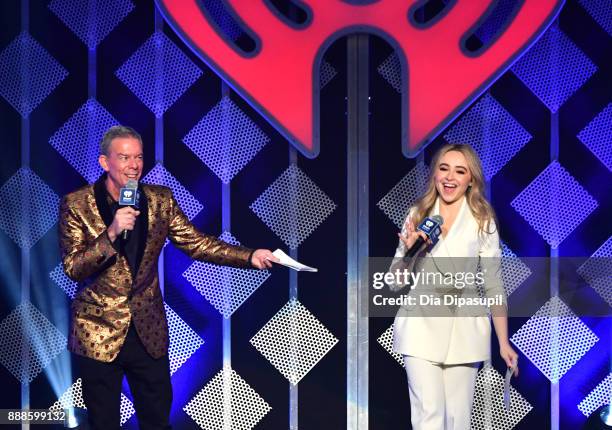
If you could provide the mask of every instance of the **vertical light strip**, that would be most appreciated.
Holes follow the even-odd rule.
[[[24,304],[30,301],[30,277],[31,261],[29,240],[25,240],[21,247],[21,303]],[[21,168],[29,169],[30,165],[30,120],[29,112],[26,116],[22,116],[21,123]],[[31,221],[30,216],[29,196],[28,175],[23,175],[25,181],[22,185],[22,195],[27,198],[22,198],[22,237],[27,238],[30,234],[29,229]],[[21,97],[22,103],[28,101],[30,92],[26,57],[29,53],[22,51],[21,65]],[[21,0],[21,29],[22,33],[29,33],[29,15],[30,11],[29,0]],[[21,410],[30,409],[30,384],[24,381],[21,385]],[[29,369],[30,352],[28,341],[22,343],[22,369]],[[24,329],[27,340],[30,336],[30,321],[24,320]],[[22,421],[21,426],[21,430],[29,430],[30,426],[28,421]]]
[[[163,46],[160,44],[156,46],[155,63],[155,99],[156,105],[163,105],[163,87],[164,83],[163,54]],[[163,113],[159,117],[155,115],[154,133],[155,153],[155,164],[160,163],[162,166],[164,162],[164,149],[163,138],[164,132]],[[163,247],[158,258],[158,267],[159,285],[163,297],[165,294],[165,252]],[[154,7],[154,26],[155,32],[163,32],[163,19],[156,5]]]
[[[551,382],[550,392],[551,398],[551,411],[550,409],[551,430],[559,430],[560,424],[559,418],[560,412],[560,392],[559,381],[555,382]],[[551,263],[550,270],[550,296],[555,297],[559,295],[559,252],[558,248],[551,247],[550,252]],[[550,145],[550,162],[558,161],[559,157],[559,116],[558,112],[551,112],[550,129],[551,140]],[[560,360],[559,353],[559,313],[553,310],[552,331],[552,351],[551,356],[555,361],[552,367],[553,369],[558,369]],[[553,71],[555,77],[557,73],[563,73],[559,68],[559,63],[560,53],[557,45],[554,45],[555,50],[550,57],[552,64],[549,65]],[[556,215],[560,215],[558,207],[552,209]],[[549,83],[558,89],[557,82],[553,81]],[[560,227],[556,224],[553,228],[558,232]],[[558,27],[558,19],[553,25]],[[558,223],[558,218],[554,218],[553,221]],[[553,370],[553,374],[557,374],[557,370]],[[552,184],[556,188],[559,184]]]
[[[299,407],[298,384],[295,385],[289,382],[289,430],[298,430]],[[289,270],[289,300],[298,299],[298,281],[297,272],[293,270]],[[295,182],[291,187],[290,196],[290,206],[294,211],[291,221],[297,224],[297,212],[298,208],[297,195],[297,178]],[[291,361],[292,359],[291,368],[296,368],[295,363],[298,357],[297,346],[297,339],[293,339],[290,343],[292,348]],[[289,145],[289,163],[297,166],[298,160],[297,150],[291,145]],[[290,257],[299,262],[298,255],[298,248],[289,250]],[[298,333],[292,326],[291,335]],[[292,226],[293,231],[297,231],[297,225]]]
[[[221,203],[222,209],[221,218],[221,228],[222,232],[226,231],[231,233],[231,182],[226,183],[221,180]],[[223,430],[232,430],[231,381],[231,374],[226,370],[223,380],[223,417]],[[222,341],[223,369],[231,369],[231,315],[227,317],[222,316]],[[221,124],[222,129],[221,131],[222,141],[218,143],[223,146],[223,153],[226,154],[231,150],[231,118],[228,106],[226,110],[223,111]],[[224,280],[223,284],[224,305],[230,306],[231,301],[231,287],[230,282]],[[221,98],[230,97],[230,87],[221,79]],[[224,160],[230,160],[229,156]]]
[[[97,45],[93,47],[90,46],[91,41],[95,39],[96,33],[97,5],[97,1],[88,1],[88,31],[87,35],[88,55],[88,99],[96,99],[97,95],[97,60],[96,53]],[[89,116],[89,130],[93,130],[93,116]]]
[[[369,250],[369,116],[368,102],[369,86],[369,40],[367,34],[356,34],[348,37],[347,44],[348,127],[347,146],[347,430],[368,430],[368,425],[369,327],[367,299],[368,294],[367,261]]]
[[[550,253],[551,262],[550,269],[550,296],[555,297],[559,295],[559,249],[551,246]],[[560,381],[555,382],[551,382],[551,430],[558,430],[560,425],[559,419],[560,405]],[[551,162],[558,160],[559,152],[559,117],[558,112],[551,113],[551,139],[550,154]],[[552,318],[552,351],[551,356],[554,360],[553,369],[558,369],[560,360],[559,353],[559,319],[558,312],[554,311]],[[559,214],[559,210],[553,207],[554,213]],[[555,227],[558,232],[558,225]],[[559,184],[554,184],[555,188]],[[556,374],[555,370],[552,374]]]

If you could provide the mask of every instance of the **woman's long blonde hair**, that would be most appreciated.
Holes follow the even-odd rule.
[[[438,193],[435,184],[435,175],[439,165],[442,156],[451,151],[456,151],[462,153],[466,159],[467,165],[472,177],[471,186],[467,190],[465,196],[469,207],[479,226],[479,232],[493,233],[490,229],[491,220],[496,224],[496,218],[494,210],[484,196],[484,187],[485,185],[484,176],[479,157],[472,147],[466,144],[447,144],[438,150],[434,156],[431,165],[426,192],[415,202],[416,210],[412,220],[415,226],[419,224],[428,214],[434,206]]]

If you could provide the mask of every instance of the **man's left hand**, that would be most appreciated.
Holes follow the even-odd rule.
[[[252,254],[251,261],[252,266],[258,269],[264,269],[272,267],[272,262],[279,262],[278,258],[274,256],[270,250],[266,249],[258,249]]]

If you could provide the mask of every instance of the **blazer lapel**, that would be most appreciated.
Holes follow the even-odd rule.
[[[135,266],[139,275],[140,272],[140,266],[147,247],[149,243],[149,238],[148,234],[151,221],[151,217],[149,217],[149,212],[148,199],[143,187],[139,184],[139,204],[138,209],[140,212],[139,232],[141,237],[145,240],[140,240],[136,255],[136,259]],[[134,279],[138,275],[134,274]]]
[[[139,187],[141,191],[139,209],[141,213],[139,216],[148,221],[142,224],[142,237],[146,238],[139,248],[137,258],[139,270],[135,276],[135,283],[137,284],[142,276],[150,270],[150,265],[158,260],[150,258],[144,260],[145,264],[141,264],[145,255],[152,255],[156,246],[153,240],[153,232],[155,223],[155,219],[158,215],[153,208],[155,207],[154,196],[152,196],[146,186]]]
[[[113,216],[111,208],[108,204],[107,198],[107,194],[104,183],[107,174],[104,174],[94,183],[93,188],[94,192],[94,196],[96,204],[99,214],[107,228],[112,224],[113,220]]]

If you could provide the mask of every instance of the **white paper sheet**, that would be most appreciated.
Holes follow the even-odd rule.
[[[299,271],[318,272],[318,269],[313,267],[307,266],[289,257],[286,253],[279,249],[276,249],[272,254],[280,260],[278,264],[288,267],[294,270]]]

